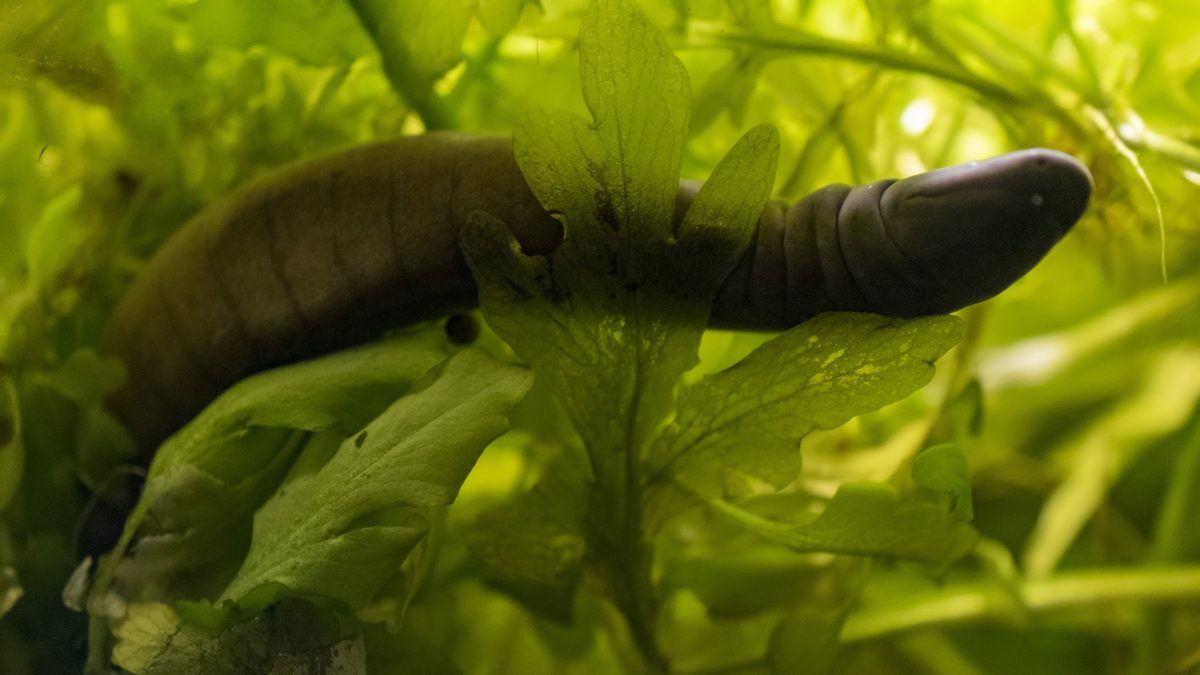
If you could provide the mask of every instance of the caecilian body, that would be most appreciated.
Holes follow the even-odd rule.
[[[522,177],[507,139],[457,134],[428,134],[362,146],[287,166],[249,184],[197,215],[158,250],[120,302],[105,337],[105,350],[123,360],[130,375],[127,385],[110,400],[110,406],[134,432],[142,448],[152,448],[236,380],[272,365],[302,359],[373,338],[386,329],[466,309],[475,304],[475,284],[456,240],[469,214],[484,210],[505,222],[528,255],[550,253],[562,239],[562,225],[543,210]],[[1084,166],[1066,154],[1039,148],[863,187],[828,186],[791,205],[772,201],[761,215],[753,242],[715,295],[712,325],[755,330],[787,328],[824,311],[865,311],[900,317],[949,312],[998,294],[1037,263],[1083,214],[1092,184]],[[696,184],[684,183],[679,190],[677,213],[682,215],[696,193]]]

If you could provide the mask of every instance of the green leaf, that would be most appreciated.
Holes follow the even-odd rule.
[[[15,496],[24,476],[25,458],[25,450],[22,438],[20,411],[17,388],[6,372],[0,371],[0,513],[3,513]]]
[[[248,538],[252,514],[277,486],[307,438],[293,430],[312,432],[331,431],[338,442],[356,431],[398,397],[413,389],[428,370],[445,358],[444,338],[433,331],[386,341],[273,370],[248,378],[228,390],[160,448],[151,466],[141,498],[128,520],[115,557],[119,559],[136,534],[140,538],[133,558],[122,563],[122,573],[144,581],[159,580],[220,560],[236,566]]]
[[[104,397],[116,391],[123,385],[126,377],[122,363],[117,359],[101,357],[91,348],[74,350],[63,364],[45,376],[47,384],[60,393],[82,406],[102,404]]]
[[[254,594],[257,588],[278,584],[294,595],[328,597],[354,608],[364,605],[396,569],[427,529],[420,510],[449,504],[483,448],[507,428],[506,414],[532,384],[528,370],[502,364],[478,351],[467,350],[450,359],[430,387],[400,399],[353,438],[346,440],[331,459],[317,472],[293,478],[256,513],[251,548],[239,572],[221,596],[236,602],[246,611],[253,611],[275,600],[278,593]],[[399,507],[415,509],[394,525],[362,524],[373,514]]]
[[[113,651],[113,661],[125,670],[140,675],[169,675],[177,673],[194,673],[198,675],[251,675],[263,673],[325,673],[366,674],[366,652],[361,638],[353,636],[334,618],[320,609],[295,601],[283,601],[250,620],[222,630],[214,631],[188,623],[166,604],[138,603],[130,605],[125,619],[116,630],[118,642]]]
[[[958,446],[951,444],[929,447],[914,458],[912,468],[912,477],[918,485],[931,491],[948,495],[951,500],[953,514],[964,522],[970,522],[973,518],[973,511],[969,470],[966,456]]]
[[[255,426],[315,431],[334,431],[344,436],[353,434],[399,396],[411,390],[420,378],[448,355],[444,337],[436,330],[353,349],[259,374],[241,381],[222,395],[177,434],[166,441],[155,456],[148,479],[148,492],[156,476],[174,466],[187,464],[224,480],[240,478],[249,467],[258,465],[262,458],[233,455],[221,444],[235,442]]]
[[[567,227],[563,245],[546,258],[523,257],[507,229],[485,216],[477,216],[463,234],[462,247],[480,286],[481,307],[489,323],[555,391],[593,455],[636,447],[667,411],[678,376],[694,364],[697,345],[708,318],[712,292],[744,248],[769,191],[778,142],[774,129],[759,128],[746,135],[705,186],[677,234],[672,224],[690,95],[685,71],[664,40],[626,0],[600,0],[586,17],[580,38],[583,94],[593,115],[592,123],[565,113],[531,112],[515,131],[514,151],[528,182],[547,210],[563,214]]]
[[[126,379],[124,367],[119,360],[101,357],[92,348],[82,348],[72,352],[66,361],[50,372],[34,374],[35,379],[76,404],[78,408],[73,453],[78,462],[80,475],[96,484],[110,479],[116,467],[135,461],[136,448],[126,429],[104,407],[104,397],[120,388]]]
[[[978,378],[971,378],[945,403],[943,412],[929,434],[929,442],[954,442],[963,443],[982,434],[985,415],[985,404],[982,384]]]
[[[11,566],[5,565],[0,565],[0,618],[2,618],[13,608],[23,595],[23,591],[15,570]]]
[[[35,77],[45,77],[72,94],[96,103],[111,103],[116,100],[121,85],[118,74],[101,43],[104,32],[106,3],[95,0],[46,0],[32,3],[0,3],[0,85],[25,84]]]
[[[348,0],[375,42],[381,55],[385,71],[395,90],[420,112],[428,128],[441,128],[449,126],[449,112],[441,107],[432,92],[433,83],[462,60],[461,46],[469,24],[474,3],[467,0],[407,0],[403,2],[388,0]]]
[[[171,15],[185,19],[183,27],[188,38],[208,48],[219,46],[246,50],[265,47],[311,65],[350,64],[362,54],[369,53],[370,43],[349,8],[342,2],[279,0],[257,0],[253,2],[241,2],[237,0],[206,0],[171,7]],[[149,9],[161,9],[161,2],[146,3]],[[314,29],[320,26],[320,39],[314,39]]]
[[[710,505],[733,518],[757,534],[800,552],[824,552],[885,557],[923,562],[936,567],[943,566],[961,557],[971,550],[978,537],[974,529],[963,523],[939,505],[917,498],[904,498],[890,485],[868,482],[850,482],[842,485],[820,516],[808,524],[793,524],[769,520],[721,500],[712,501]]]
[[[462,0],[410,0],[406,2],[389,2],[385,0],[349,0],[378,46],[387,69],[423,84],[431,83],[457,64],[461,59],[460,47],[471,16],[472,3]]]
[[[661,587],[667,596],[676,591],[685,589],[694,594],[703,602],[709,617],[716,619],[737,619],[753,617],[767,611],[791,608],[811,600],[815,596],[829,591],[813,589],[823,578],[812,561],[776,546],[764,545],[749,547],[742,544],[707,552],[705,556],[668,560],[664,566]]]
[[[50,288],[75,254],[81,234],[79,210],[83,190],[77,185],[65,191],[47,204],[43,210],[40,218],[31,230],[25,243],[25,259],[30,279],[42,288]]]
[[[478,17],[481,24],[491,33],[498,36],[507,33],[515,26],[525,5],[534,0],[479,0],[478,7]]]
[[[489,581],[537,613],[564,624],[571,622],[574,596],[582,574],[586,550],[585,537],[586,504],[590,489],[585,461],[581,453],[571,453],[550,464],[542,477],[531,491],[480,515],[472,533],[471,550],[487,568],[485,573]]]
[[[931,380],[934,361],[961,338],[962,322],[950,316],[903,320],[865,314],[823,314],[769,341],[729,369],[704,378],[681,394],[676,417],[654,444],[647,459],[649,483],[666,485],[668,477],[703,497],[713,498],[734,492],[740,476],[749,476],[778,488],[794,480],[800,468],[799,441],[812,430],[834,428],[851,418],[902,398]]]
[[[758,51],[735,54],[725,65],[713,72],[705,82],[696,97],[692,112],[691,134],[699,134],[715,121],[722,112],[728,111],[731,123],[740,127],[745,117],[747,108],[753,99],[754,91],[761,73],[770,60],[770,56]]]
[[[801,608],[787,615],[776,625],[769,638],[767,658],[772,673],[780,675],[823,675],[833,671],[839,644],[839,636],[845,615],[842,611],[823,611]]]
[[[364,636],[367,654],[367,671],[373,675],[462,675],[462,670],[458,668],[451,657],[441,648],[416,633],[407,623],[397,635],[379,626],[369,627]]]

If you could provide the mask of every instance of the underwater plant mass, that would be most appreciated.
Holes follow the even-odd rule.
[[[1200,668],[1200,347],[1196,190],[1200,182],[1200,13],[1180,0],[1135,3],[831,2],[796,0],[267,0],[51,0],[0,6],[0,672],[259,673],[1174,673]]]

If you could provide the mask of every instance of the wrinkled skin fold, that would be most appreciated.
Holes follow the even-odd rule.
[[[475,305],[475,284],[456,242],[469,214],[480,209],[505,221],[527,254],[548,254],[562,241],[562,225],[542,209],[523,180],[507,139],[455,134],[429,134],[352,148],[329,156],[290,165],[253,182],[194,217],[157,252],[122,299],[110,322],[103,349],[126,362],[129,383],[109,400],[110,407],[133,431],[140,448],[149,452],[232,383],[256,371],[368,340],[387,329],[467,309]],[[1034,149],[891,181],[856,187],[829,185],[790,206],[774,201],[764,210],[751,245],[717,293],[712,316],[713,326],[752,330],[784,330],[824,311],[863,311],[903,317],[950,312],[998,294],[1034,266],[1082,215],[1091,193],[1091,178],[1081,163],[1057,151]],[[694,198],[699,184],[684,182],[677,197],[677,221]]]

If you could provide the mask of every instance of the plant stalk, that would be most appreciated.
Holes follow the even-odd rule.
[[[1107,604],[1122,601],[1139,601],[1149,603],[1192,601],[1200,600],[1200,566],[1174,566],[1080,571],[1019,583],[1014,590],[1016,600],[987,583],[950,586],[931,593],[907,597],[893,605],[865,609],[848,617],[841,635],[842,642],[854,642],[874,639],[909,630],[989,619],[1006,620],[1013,616],[1015,610],[1033,615]]]

